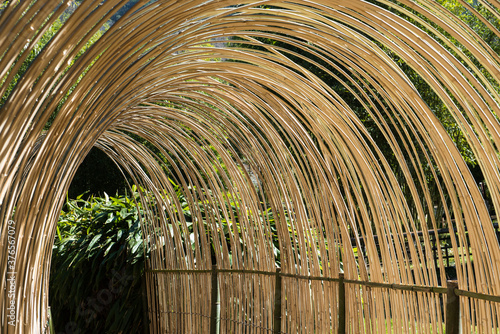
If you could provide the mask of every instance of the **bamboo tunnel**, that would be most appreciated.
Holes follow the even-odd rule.
[[[339,329],[339,281],[345,289],[345,333],[444,333],[446,295],[434,292],[447,286],[440,241],[431,239],[429,231],[448,227],[457,275],[462,333],[497,333],[500,327],[500,303],[476,296],[500,296],[500,250],[492,218],[500,208],[500,122],[500,56],[492,43],[500,38],[500,3],[496,1],[389,1],[293,0],[289,1],[245,0],[72,1],[1,1],[0,6],[0,329],[2,333],[40,333],[46,328],[50,263],[57,220],[74,173],[92,147],[102,149],[139,186],[144,214],[141,220],[145,246],[151,250],[147,278],[151,333],[206,333],[212,328],[221,333],[337,333]],[[477,162],[487,185],[489,208],[463,156],[464,149]],[[219,299],[216,327],[210,308]],[[191,220],[182,215],[182,206],[190,207]],[[216,293],[206,293],[215,285]]]

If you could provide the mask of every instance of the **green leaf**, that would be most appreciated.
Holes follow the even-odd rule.
[[[101,238],[102,234],[99,234],[95,236],[94,237],[89,244],[87,248],[87,251],[90,251],[92,248],[97,242]]]
[[[142,245],[142,242],[136,242],[131,251],[132,254],[136,253],[137,249]]]

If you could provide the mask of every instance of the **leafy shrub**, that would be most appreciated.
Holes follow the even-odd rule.
[[[92,197],[87,201],[78,198],[67,202],[66,206],[59,219],[56,238],[53,251],[50,286],[50,304],[57,333],[139,333],[145,331],[146,313],[146,299],[143,276],[145,257],[139,221],[140,205],[136,203],[138,195],[134,193],[132,197]]]
[[[50,302],[56,333],[139,333],[147,330],[147,298],[145,292],[143,275],[147,258],[150,253],[145,253],[139,217],[142,212],[138,191],[133,187],[131,197],[124,196],[99,198],[91,196],[87,201],[80,196],[75,200],[68,200],[59,220],[52,258],[50,289]],[[206,224],[206,204],[200,200],[195,207],[190,207],[180,187],[172,182],[179,203],[186,222],[188,236],[184,236],[184,240],[191,244],[183,246],[194,249],[193,210],[199,210],[203,223]],[[232,211],[234,222],[222,218],[219,223],[230,249],[230,239],[231,229],[238,229],[238,234],[242,233],[239,221],[239,215],[246,212],[239,207],[239,203],[226,194],[226,211]],[[270,224],[276,261],[279,265],[279,249],[273,212],[269,209],[265,213]],[[172,224],[181,224],[173,219],[167,223],[167,229],[172,229]],[[219,207],[219,217],[225,217],[221,207]],[[212,254],[212,262],[216,262]]]

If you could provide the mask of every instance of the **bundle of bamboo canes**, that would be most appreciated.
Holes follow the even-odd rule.
[[[439,243],[435,263],[428,229],[437,229],[436,204],[444,208],[444,220],[451,233],[459,289],[497,297],[500,293],[500,249],[485,201],[454,141],[397,62],[403,62],[429,86],[465,138],[484,175],[495,213],[500,206],[500,125],[498,121],[500,56],[471,28],[439,1],[320,1],[140,0],[123,14],[119,9],[132,3],[116,0],[71,2],[45,1],[3,1],[0,6],[0,205],[0,326],[2,333],[39,333],[47,320],[49,268],[56,223],[74,172],[94,145],[102,149],[143,188],[142,205],[146,208],[142,223],[146,246],[152,250],[148,277],[152,332],[206,332],[211,322],[207,307],[215,297],[200,298],[211,284],[210,269],[241,271],[219,273],[220,332],[271,332],[276,285],[274,277],[278,260],[283,274],[281,331],[287,333],[328,333],[338,331],[337,282],[298,279],[299,275],[337,279],[342,270],[347,280],[411,286],[442,287],[446,279]],[[442,296],[432,293],[348,284],[346,288],[347,332],[443,333]],[[461,297],[462,332],[493,333],[500,327],[500,304],[475,298]],[[476,5],[456,2],[499,39],[499,4],[479,0]],[[381,137],[376,140],[355,108],[323,78],[339,82],[368,115]],[[179,190],[191,209],[192,221],[187,221],[180,209]],[[397,164],[389,163],[381,148],[382,141]],[[180,182],[175,190],[169,179],[173,177]]]

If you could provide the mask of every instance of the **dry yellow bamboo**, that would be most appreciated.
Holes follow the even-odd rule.
[[[0,5],[0,97],[0,179],[0,327],[2,333],[39,333],[46,326],[51,252],[57,219],[73,175],[93,145],[105,151],[142,189],[144,245],[152,250],[147,269],[171,271],[146,274],[152,333],[207,332],[211,325],[211,268],[275,272],[274,236],[278,239],[282,274],[282,333],[325,333],[338,331],[338,282],[304,279],[293,275],[338,278],[342,269],[346,277],[347,333],[443,333],[442,307],[446,298],[434,292],[408,291],[353,283],[357,281],[432,287],[443,286],[446,279],[440,243],[436,243],[438,259],[435,263],[429,230],[437,230],[440,218],[433,215],[435,205],[442,205],[451,237],[460,290],[500,296],[500,248],[486,204],[465,162],[446,129],[399,66],[396,56],[425,81],[463,134],[485,177],[495,212],[500,209],[500,125],[498,120],[500,57],[470,26],[437,1],[381,0],[378,5],[357,0],[282,1],[248,0],[140,1],[111,25],[108,21],[128,0],[66,2],[48,0],[40,1],[3,1]],[[216,275],[219,283],[220,333],[270,333],[274,327],[275,277],[267,274],[219,271]],[[463,332],[494,333],[500,325],[500,304],[462,295],[461,318]],[[479,7],[462,0],[457,3],[499,38],[500,3],[478,0]],[[366,112],[382,137],[375,138],[346,97],[346,91]],[[343,86],[345,92],[336,91],[304,65],[306,61]],[[38,54],[39,41],[61,20],[61,28]],[[192,213],[192,222],[185,220],[177,193],[181,193]],[[31,53],[38,53],[22,76],[16,76]],[[154,153],[133,137],[142,137],[158,149]],[[382,145],[392,152],[396,167],[383,155]],[[167,175],[161,161],[171,166],[171,175]],[[168,179],[173,176],[180,183],[176,189]],[[97,39],[89,48],[85,47],[91,38]],[[18,251],[9,258],[12,245]]]

